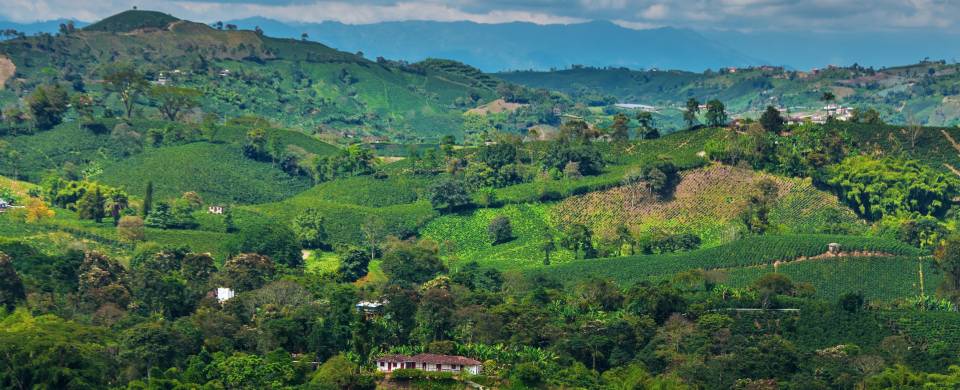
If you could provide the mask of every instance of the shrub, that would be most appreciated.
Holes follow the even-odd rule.
[[[426,371],[415,369],[397,369],[392,371],[391,375],[393,379],[402,380],[430,380],[453,381],[454,376],[452,372],[446,372]]]
[[[303,247],[310,248],[319,248],[324,246],[327,239],[327,234],[324,225],[325,220],[318,210],[313,208],[309,208],[294,219],[293,224],[293,231]]]
[[[248,253],[238,255],[226,261],[222,270],[219,276],[220,282],[240,292],[254,290],[260,288],[269,280],[273,277],[275,271],[273,261],[268,257],[256,254]]]
[[[506,216],[499,216],[490,221],[487,230],[488,236],[492,244],[495,245],[506,242],[512,239],[513,237],[512,229],[510,221]]]
[[[465,184],[461,181],[452,179],[444,179],[433,185],[430,189],[430,203],[436,209],[442,209],[450,212],[470,205],[472,201]]]
[[[864,218],[876,220],[886,215],[893,215],[901,212],[912,213],[928,216],[942,216],[950,206],[959,186],[957,180],[944,173],[936,171],[916,160],[904,160],[892,158],[879,159],[867,156],[855,156],[846,159],[831,169],[828,183],[834,187],[841,197],[845,201]]]
[[[132,242],[145,240],[145,232],[143,219],[137,216],[124,216],[120,218],[117,227],[117,235],[123,240]]]
[[[231,253],[255,253],[268,256],[278,263],[290,267],[300,267],[303,263],[301,248],[292,231],[284,225],[271,223],[254,224],[244,229],[227,244]]]
[[[371,259],[369,254],[366,250],[362,250],[357,248],[351,248],[346,250],[342,253],[339,267],[337,272],[343,282],[354,282],[367,275],[369,263]]]

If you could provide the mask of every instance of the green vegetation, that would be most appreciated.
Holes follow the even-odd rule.
[[[563,281],[573,282],[594,277],[613,280],[626,286],[641,280],[663,280],[671,278],[677,273],[692,269],[723,269],[767,265],[780,261],[791,261],[803,257],[817,256],[826,253],[829,243],[838,243],[846,251],[861,251],[876,252],[894,255],[918,255],[918,250],[905,244],[893,240],[851,236],[810,235],[797,235],[793,236],[760,236],[739,240],[730,244],[678,254],[632,256],[606,259],[580,260],[558,265],[542,270],[531,270],[532,273],[544,272]]]
[[[684,118],[684,106],[690,97],[695,97],[699,103],[716,99],[722,102],[729,114],[759,118],[771,101],[793,113],[807,112],[831,103],[858,108],[856,119],[874,124],[881,118],[888,123],[909,124],[914,121],[927,126],[953,126],[960,123],[960,111],[953,97],[956,93],[957,65],[939,61],[923,61],[912,65],[877,69],[856,65],[823,69],[811,72],[768,66],[715,71],[711,70],[701,73],[662,69],[632,70],[620,67],[598,68],[579,66],[568,69],[551,71],[516,71],[495,74],[499,78],[532,88],[543,88],[568,94],[577,102],[611,111],[615,102],[643,104],[659,108],[660,122],[673,129],[685,128],[697,121],[696,117]],[[877,115],[864,115],[872,109]]]
[[[808,283],[813,286],[816,296],[831,300],[839,299],[844,293],[857,292],[861,293],[869,300],[893,300],[912,297],[920,295],[919,271],[921,263],[914,257],[875,257],[867,258],[845,257],[827,259],[790,262],[776,266],[745,267],[730,271],[725,284],[735,287],[745,287],[765,273],[775,272],[785,275],[795,282]],[[922,268],[926,269],[923,294],[933,294],[941,279],[932,271],[932,264],[925,260]]]
[[[24,388],[411,388],[622,389],[626,388],[839,389],[954,384],[960,343],[960,218],[956,129],[883,125],[879,120],[898,116],[887,108],[857,110],[850,123],[790,124],[770,102],[872,102],[857,84],[841,89],[839,79],[898,74],[852,67],[804,76],[774,68],[703,74],[582,69],[555,73],[563,77],[593,79],[610,89],[600,94],[589,85],[561,85],[570,95],[502,82],[467,65],[435,58],[412,64],[379,58],[375,62],[309,42],[271,38],[218,23],[210,27],[151,12],[127,11],[79,31],[65,25],[60,33],[0,41],[0,52],[16,63],[17,74],[0,93],[5,108],[0,133],[0,175],[0,236],[0,388]],[[458,372],[428,373],[407,367],[383,376],[376,360],[386,354],[455,354],[481,361],[481,375]],[[670,108],[627,115],[606,94],[650,98]],[[938,88],[955,73],[947,64],[931,64],[925,87]],[[502,77],[540,79],[539,73],[517,72]],[[735,116],[763,109],[759,121]]]

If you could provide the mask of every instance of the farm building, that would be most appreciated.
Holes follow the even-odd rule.
[[[216,289],[216,298],[221,304],[231,299],[235,296],[235,291],[229,288],[220,287]]]
[[[224,210],[223,206],[218,206],[214,205],[216,206],[209,206],[207,211],[211,214],[223,214]]]
[[[481,369],[482,363],[476,360],[467,357],[446,355],[430,354],[419,354],[414,356],[396,355],[386,355],[377,359],[377,367],[378,371],[388,373],[398,369],[416,369],[426,371],[452,372],[456,373],[465,372],[476,375],[480,373]]]
[[[376,317],[382,314],[384,302],[374,301],[361,301],[355,305],[357,311],[361,314],[368,319]]]

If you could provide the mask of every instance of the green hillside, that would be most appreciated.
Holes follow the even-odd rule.
[[[165,28],[172,23],[179,21],[179,19],[164,13],[153,11],[136,11],[132,10],[122,12],[118,14],[111,16],[85,27],[84,30],[89,31],[116,32],[128,32],[138,29],[151,28],[160,29]]]
[[[437,137],[441,134],[460,134],[460,115],[463,110],[493,96],[496,82],[466,65],[440,65],[428,63],[421,66],[368,60],[358,55],[338,51],[315,42],[270,38],[253,31],[223,30],[150,11],[127,11],[81,29],[56,36],[44,35],[0,42],[0,55],[11,60],[21,78],[0,92],[0,104],[5,105],[24,95],[40,84],[69,81],[78,92],[87,89],[98,92],[102,89],[101,69],[111,63],[131,63],[138,67],[148,81],[167,80],[167,85],[200,89],[203,110],[224,117],[255,114],[310,133],[326,132],[410,137]],[[155,107],[144,99],[143,116],[155,111]]]
[[[698,73],[667,70],[631,70],[623,68],[601,68],[579,67],[549,72],[522,71],[499,73],[495,77],[526,86],[562,91],[587,104],[604,106],[613,102],[651,105],[672,116],[673,126],[680,126],[678,113],[670,113],[672,109],[679,108],[691,97],[703,102],[712,99],[721,99],[731,114],[757,118],[767,105],[782,107],[794,113],[815,111],[826,104],[821,99],[824,92],[831,92],[836,98],[836,102],[845,106],[877,109],[887,122],[904,124],[913,121],[932,126],[952,126],[960,124],[960,102],[956,85],[960,75],[956,64],[941,62],[922,62],[915,65],[877,69],[860,67],[834,67],[813,71],[799,71],[770,66]]]
[[[527,271],[533,273],[542,272],[569,283],[596,277],[613,280],[626,286],[644,280],[667,280],[681,272],[693,269],[714,270],[735,270],[741,268],[772,264],[776,262],[789,262],[802,257],[818,256],[825,253],[829,243],[839,243],[846,251],[868,251],[896,255],[918,255],[917,250],[895,240],[849,236],[815,235],[792,235],[788,236],[772,236],[750,237],[721,246],[677,254],[629,256],[616,258],[579,260],[542,269]],[[815,260],[808,268],[816,268],[830,265],[829,260]],[[752,274],[757,277],[763,273],[758,271]]]
[[[435,58],[411,64],[338,51],[306,40],[276,39],[219,22],[208,26],[157,12],[132,10],[76,30],[65,22],[60,33],[27,37],[6,30],[0,47],[0,294],[0,388],[75,389],[489,389],[493,390],[656,389],[954,389],[960,381],[960,136],[956,86],[960,67],[939,62],[890,69],[834,68],[805,73],[769,67],[701,73],[575,68],[561,71],[484,74],[467,64]],[[768,110],[762,120],[730,120],[775,105],[804,110],[829,103],[879,109],[890,125],[879,123],[874,112],[854,121],[786,122],[778,110]],[[695,118],[681,118],[688,98],[723,100]],[[650,116],[614,105],[615,101],[654,105]]]
[[[175,198],[188,191],[198,192],[205,201],[213,203],[260,203],[283,199],[310,188],[312,181],[305,177],[293,177],[277,169],[269,163],[253,161],[243,156],[238,147],[226,145],[199,143],[148,150],[133,157],[105,164],[102,173],[96,177],[105,184],[124,188],[131,193],[142,194],[148,181],[153,181],[156,196],[163,198]]]
[[[212,141],[199,133],[200,129],[187,125],[155,121],[134,121],[130,125],[114,120],[103,121],[103,127],[126,128],[129,133],[121,137],[112,131],[95,132],[72,123],[65,123],[53,129],[29,134],[0,137],[10,148],[20,151],[16,158],[0,160],[0,174],[11,175],[16,174],[38,183],[43,176],[51,172],[87,178],[123,188],[132,194],[142,195],[148,181],[154,181],[156,194],[162,198],[175,198],[188,191],[196,192],[209,202],[226,203],[260,203],[280,200],[310,188],[313,183],[309,176],[288,174],[272,162],[256,161],[244,156],[242,146],[249,128],[240,126],[218,126],[214,128]],[[337,148],[302,133],[280,129],[270,129],[268,133],[275,143],[295,152],[306,160],[311,156],[336,154]],[[170,134],[168,141],[152,147],[145,139],[152,130]]]

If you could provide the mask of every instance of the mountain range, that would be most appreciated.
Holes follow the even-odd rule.
[[[802,70],[831,65],[858,65],[880,67],[910,63],[926,58],[953,61],[960,47],[958,34],[929,29],[889,32],[741,31],[707,30],[667,27],[638,30],[603,21],[563,25],[542,25],[527,23],[485,24],[470,22],[405,21],[356,25],[333,22],[308,23],[286,22],[259,17],[223,22],[244,29],[262,28],[267,35],[300,39],[305,32],[310,39],[348,52],[362,52],[370,58],[379,57],[414,62],[428,58],[443,58],[461,61],[488,72],[515,70],[567,68],[573,65],[626,67],[633,69],[675,69],[692,71],[766,64]],[[62,20],[22,24],[0,21],[0,29],[12,28],[30,34],[56,31]],[[78,28],[86,23],[76,22]]]
[[[692,30],[672,28],[634,30],[603,21],[565,25],[540,25],[528,23],[481,24],[470,22],[443,22],[421,21],[389,22],[361,25],[350,25],[337,22],[327,22],[311,24],[289,24],[262,18],[253,18],[228,22],[250,30],[258,26],[270,35],[281,37],[299,37],[306,32],[310,39],[320,41],[344,51],[363,51],[367,56],[416,61],[428,58],[447,58],[467,63],[486,71],[564,68],[574,65],[699,70],[729,66],[757,65],[764,62],[708,38]]]

